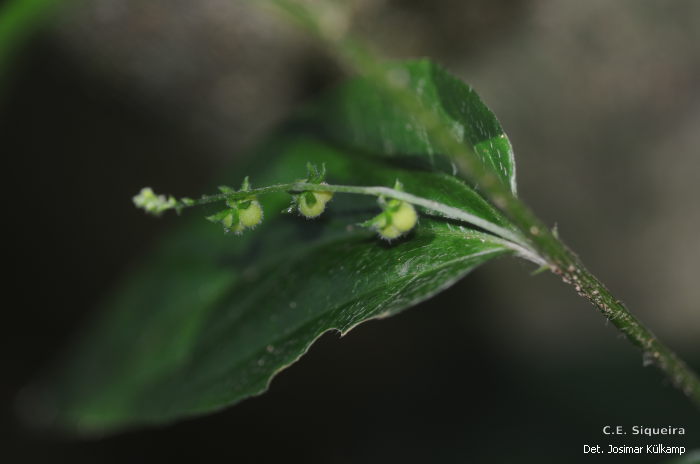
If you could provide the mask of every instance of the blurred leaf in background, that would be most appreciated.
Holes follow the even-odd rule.
[[[0,6],[0,97],[2,93],[2,88],[12,68],[12,59],[16,57],[21,47],[49,16],[59,2],[55,0],[9,0]]]

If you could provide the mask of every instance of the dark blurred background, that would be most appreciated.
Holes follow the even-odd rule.
[[[700,448],[700,414],[651,367],[643,367],[641,357],[593,308],[551,275],[530,276],[531,266],[505,259],[485,266],[443,294],[392,319],[367,323],[343,338],[325,335],[301,361],[275,379],[268,393],[216,414],[156,429],[140,430],[94,441],[65,441],[22,428],[12,410],[20,389],[77,334],[119,277],[132,270],[177,218],[150,219],[134,209],[129,199],[144,184],[178,195],[197,195],[210,185],[220,168],[238,162],[253,143],[294,108],[342,77],[326,53],[288,24],[250,2],[231,0],[173,1],[87,0],[68,4],[22,47],[4,84],[0,123],[9,231],[6,243],[9,270],[2,324],[1,438],[4,462],[122,462],[136,459],[322,462],[602,462],[606,457],[583,455],[583,444],[670,444]],[[430,56],[470,83],[498,115],[515,146],[520,194],[582,257],[585,263],[663,339],[700,370],[700,286],[698,280],[700,214],[697,189],[700,173],[700,1],[453,0],[356,0],[337,3],[339,24],[348,24],[393,58]],[[607,425],[685,426],[685,437],[657,439],[607,438],[600,429]],[[614,462],[661,462],[652,456],[606,458]]]

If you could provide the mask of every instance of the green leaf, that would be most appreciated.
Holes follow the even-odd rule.
[[[426,157],[431,160],[434,167],[440,167],[447,172],[455,173],[450,163],[439,159],[441,155],[454,156],[458,154],[442,152],[440,144],[417,115],[406,113],[403,108],[392,101],[396,97],[388,92],[372,78],[358,78],[332,92],[319,104],[308,111],[310,116],[336,143],[384,156],[409,156]],[[513,150],[509,140],[497,119],[472,88],[428,59],[402,63],[395,69],[396,73],[417,96],[422,107],[434,113],[445,127],[449,128],[454,139],[476,153],[487,166],[491,167],[501,180],[516,194],[515,164]]]
[[[389,316],[414,305],[451,285],[480,264],[511,251],[504,240],[462,224],[423,214],[417,227],[405,238],[388,244],[358,224],[380,212],[374,197],[336,194],[323,215],[314,221],[277,213],[290,203],[288,194],[271,194],[259,197],[267,216],[261,226],[238,237],[224,236],[220,229],[203,220],[204,212],[190,212],[182,227],[164,240],[142,269],[128,278],[80,342],[41,386],[31,404],[34,421],[86,433],[101,433],[136,425],[157,424],[216,410],[265,391],[274,375],[298,359],[320,335],[332,329],[344,333],[366,320]],[[398,178],[406,192],[459,208],[506,228],[512,226],[473,189],[458,178],[428,166],[416,166],[410,158],[383,156],[413,143],[394,130],[385,132],[383,146],[329,139],[316,123],[300,128],[297,121],[273,137],[253,155],[258,165],[224,180],[233,185],[249,173],[257,186],[270,185],[304,177],[307,162],[326,167],[329,184],[393,186]],[[391,108],[367,114],[364,126],[394,124]],[[445,78],[425,84],[435,95],[455,86]],[[469,106],[475,98],[458,90],[454,95]],[[436,70],[423,62],[408,65],[408,70]],[[482,133],[490,118],[477,129],[465,129],[465,134]],[[415,154],[424,155],[426,146],[416,139]],[[345,85],[345,93],[357,88],[358,80]],[[335,115],[327,105],[322,120]],[[343,101],[350,111],[352,100]]]

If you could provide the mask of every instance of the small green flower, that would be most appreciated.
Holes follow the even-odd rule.
[[[307,218],[315,218],[319,216],[324,212],[326,205],[333,197],[333,193],[329,191],[315,191],[313,192],[304,192],[297,197],[297,204],[300,214]],[[325,183],[321,183],[322,186]]]
[[[236,234],[241,234],[245,229],[254,227],[260,224],[263,218],[263,210],[256,196],[252,196],[243,200],[231,200],[227,201],[228,208],[207,217],[208,220],[222,225],[226,233],[232,232]]]
[[[414,206],[408,202],[396,199],[392,199],[387,201],[380,197],[380,204],[384,211],[374,218],[363,224],[373,229],[378,233],[380,237],[390,241],[408,233],[415,227],[418,221],[418,215]],[[397,181],[395,187],[396,190],[402,190],[402,185]]]
[[[326,204],[333,198],[333,192],[329,191],[305,191],[294,195],[293,196],[291,207],[286,211],[290,212],[297,211],[303,216],[309,219],[319,217],[325,210]],[[320,169],[315,165],[311,163],[307,163],[307,178],[303,180],[299,180],[299,182],[321,185],[329,185],[325,182],[326,170],[325,164],[321,165]]]
[[[380,237],[387,240],[392,240],[404,235],[411,231],[417,223],[418,216],[414,206],[404,201],[395,200],[391,200],[387,206],[385,211],[368,222],[369,227],[377,231]]]
[[[178,207],[178,201],[172,196],[170,196],[166,199],[165,195],[156,195],[150,187],[144,187],[138,195],[134,196],[132,200],[136,207],[140,208],[147,212],[155,215],[159,215],[163,212],[170,209],[174,209]]]
[[[391,217],[392,225],[402,233],[408,232],[414,228],[418,220],[418,216],[414,206],[412,204],[402,201],[400,203],[398,208],[395,212],[391,213]]]
[[[262,222],[263,216],[263,210],[258,200],[254,196],[253,198],[239,205],[238,210],[240,223],[245,227],[250,228],[257,226]]]
[[[208,217],[209,221],[221,224],[223,226],[226,233],[232,232],[236,234],[241,234],[245,229],[254,227],[260,224],[263,219],[263,212],[262,207],[256,196],[252,195],[242,198],[238,198],[238,194],[251,191],[249,178],[245,177],[240,190],[237,193],[233,188],[226,186],[220,186],[219,189],[223,194],[230,195],[225,201],[228,208]]]

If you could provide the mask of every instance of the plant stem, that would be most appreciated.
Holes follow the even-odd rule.
[[[591,302],[617,328],[621,331],[632,344],[642,350],[645,364],[650,363],[656,365],[668,378],[674,386],[685,394],[696,406],[700,408],[700,380],[695,372],[687,366],[685,362],[663,343],[631,313],[625,305],[611,294],[601,281],[588,271],[576,256],[561,243],[557,241],[561,246],[562,257],[555,260],[550,260],[550,267],[553,272],[561,277],[564,282],[573,286],[578,294]]]
[[[518,243],[529,251],[533,251],[549,268],[552,272],[574,287],[578,294],[587,299],[635,345],[643,351],[645,360],[654,364],[668,377],[673,385],[687,396],[696,406],[700,407],[700,379],[676,354],[663,344],[617,299],[609,292],[605,286],[586,269],[577,256],[562,243],[513,192],[470,148],[456,140],[434,112],[423,104],[401,79],[396,79],[390,67],[357,40],[349,38],[334,28],[329,13],[314,2],[303,3],[292,0],[267,0],[326,45],[331,54],[353,72],[370,77],[392,96],[397,105],[420,121],[428,132],[436,141],[440,151],[451,156],[462,173],[475,181],[486,196],[507,215],[521,232]],[[524,236],[525,243],[520,242]]]

